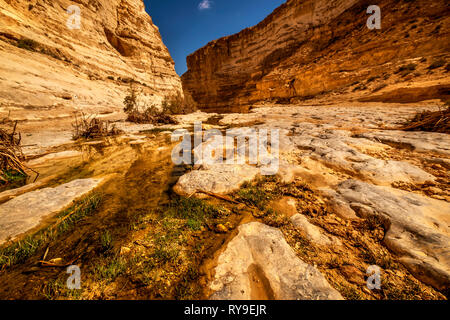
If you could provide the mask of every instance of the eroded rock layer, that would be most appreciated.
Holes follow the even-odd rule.
[[[44,0],[22,1],[0,0],[0,102],[2,114],[11,112],[11,117],[33,120],[53,116],[61,117],[77,108],[84,110],[91,108],[99,112],[120,110],[125,93],[131,80],[136,81],[143,91],[146,100],[158,102],[164,96],[181,90],[181,82],[174,69],[174,63],[161,38],[159,31],[146,11],[142,0],[102,0],[88,1]],[[70,5],[76,5],[80,10],[80,29],[69,29],[67,24],[74,26],[76,11],[67,12]],[[54,115],[48,110],[57,110]]]
[[[448,73],[450,8],[446,0],[427,0],[405,1],[382,0],[377,3],[381,10],[381,30],[367,28],[367,21],[370,16],[366,11],[373,2],[362,0],[288,0],[258,25],[244,30],[237,34],[213,41],[187,57],[188,70],[182,77],[183,85],[204,110],[235,111],[259,101],[272,100],[283,102],[303,99],[325,94],[345,98],[395,102],[409,102],[437,98],[448,98],[450,83]]]

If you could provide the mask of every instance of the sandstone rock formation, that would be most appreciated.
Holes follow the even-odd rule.
[[[444,290],[450,286],[450,252],[448,245],[450,241],[449,233],[450,215],[450,204],[445,201],[436,200],[404,191],[397,190],[386,187],[380,187],[353,180],[347,180],[338,187],[337,197],[345,199],[360,216],[365,217],[372,215],[379,215],[388,221],[387,232],[384,241],[389,248],[400,256],[400,261],[420,279],[425,282],[431,283],[434,287]]]
[[[209,285],[214,292],[210,299],[243,300],[255,299],[298,300],[343,300],[342,296],[333,288],[329,284],[325,278],[315,267],[300,260],[285,240],[281,231],[258,222],[240,225],[238,235],[228,244],[226,250],[219,256],[218,265],[215,270],[215,280]]]
[[[405,1],[383,0],[376,3],[381,9],[381,30],[369,30],[366,24],[368,18],[367,9],[373,3],[365,0],[288,0],[258,25],[244,30],[239,33],[210,42],[187,58],[188,70],[182,77],[183,85],[204,110],[230,111],[242,109],[258,101],[273,100],[284,103],[294,100],[301,100],[321,95],[331,96],[335,99],[338,93],[340,99],[362,99],[376,101],[411,102],[435,98],[448,98],[450,83],[448,75],[450,8],[445,0],[429,0]]]
[[[1,0],[0,8],[0,117],[6,117],[10,113],[12,119],[40,120],[55,117],[68,117],[76,108],[83,111],[101,113],[121,110],[126,92],[130,81],[134,79],[148,102],[159,102],[164,96],[181,90],[181,82],[174,69],[174,63],[167,49],[163,43],[158,29],[147,14],[142,0],[115,0],[111,1],[99,0],[93,1],[81,0],[74,2],[62,0],[51,1],[47,0],[19,1]],[[67,9],[71,4],[80,7],[80,29],[68,29],[67,24],[74,13],[68,14]]]
[[[446,134],[429,132],[409,132],[379,129],[397,125],[424,107],[408,106],[397,104],[354,106],[345,103],[339,106],[269,106],[252,109],[250,113],[240,113],[226,114],[218,123],[225,126],[258,123],[251,128],[280,129],[280,173],[281,178],[300,179],[318,190],[336,215],[347,221],[357,221],[377,217],[384,222],[385,234],[382,242],[416,278],[445,293],[449,286],[449,254],[447,246],[449,233],[449,209],[450,191],[448,187],[448,178],[450,142]],[[212,192],[227,193],[239,188],[243,181],[235,178],[229,172],[242,172],[250,176],[257,172],[258,167],[252,167],[247,164],[239,165],[216,164],[203,170],[193,170],[181,177],[176,187],[178,193],[191,195],[200,189]],[[326,247],[336,247],[346,242],[312,223],[307,216],[299,214],[291,218],[292,225],[314,244]],[[238,280],[228,283],[224,273],[219,273],[218,286],[213,287],[219,297],[241,298],[236,288],[246,282],[247,271],[232,271]],[[222,268],[236,268],[233,263],[223,264]],[[235,241],[242,241],[243,236],[238,235]],[[227,251],[234,245],[230,242]]]
[[[174,187],[174,191],[178,194],[184,196],[190,196],[197,192],[214,192],[220,194],[226,194],[236,190],[245,182],[253,180],[259,173],[259,169],[248,165],[236,165],[215,164],[202,167],[202,170],[196,170],[192,171],[187,174],[182,176]]]

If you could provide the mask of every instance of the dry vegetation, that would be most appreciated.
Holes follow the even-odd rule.
[[[11,245],[0,250],[0,264],[7,273],[3,274],[2,286],[17,282],[16,277],[32,277],[33,281],[26,283],[26,297],[52,299],[202,299],[208,296],[205,286],[209,280],[207,271],[209,258],[221,248],[244,218],[259,221],[280,229],[298,256],[307,263],[315,264],[333,286],[347,299],[444,299],[440,293],[416,280],[384,246],[382,240],[386,231],[382,220],[372,217],[360,222],[348,223],[337,218],[315,191],[301,181],[286,185],[274,176],[249,182],[228,198],[213,197],[208,200],[174,197],[154,210],[144,209],[147,197],[138,200],[132,190],[130,197],[137,206],[124,212],[119,207],[111,221],[99,219],[108,206],[102,206],[97,195],[89,197],[60,214],[55,224],[18,243]],[[270,202],[286,196],[295,197],[300,213],[307,216],[309,221],[348,245],[344,246],[326,247],[310,242],[301,231],[294,228],[285,214],[271,209]],[[70,291],[65,286],[67,275],[63,268],[50,267],[43,264],[50,243],[50,256],[67,256],[63,261],[76,261],[83,266],[83,289]],[[370,291],[366,289],[365,269],[371,264],[378,264],[382,269],[383,286],[381,290]],[[87,230],[94,221],[102,221],[102,227],[91,225],[99,230],[88,240],[80,241],[80,230]],[[18,289],[14,294],[21,295],[22,289]],[[70,234],[77,227],[77,233]]]
[[[164,99],[162,103],[162,108],[163,112],[174,115],[179,114],[187,114],[195,112],[197,110],[197,106],[195,102],[190,94],[186,92],[184,94],[184,98],[179,92],[175,95],[169,96]]]
[[[383,240],[387,229],[382,218],[376,215],[370,216],[361,221],[348,222],[340,219],[315,190],[311,189],[308,185],[299,180],[291,184],[285,184],[275,177],[268,177],[244,185],[239,191],[234,194],[234,199],[245,203],[252,208],[252,213],[254,217],[271,226],[280,228],[289,244],[303,261],[316,266],[324,275],[333,287],[337,289],[346,299],[353,300],[371,299],[380,300],[414,300],[423,299],[428,300],[445,298],[443,294],[417,280],[383,244]],[[284,196],[296,198],[298,213],[306,216],[310,222],[320,228],[324,234],[331,235],[342,242],[346,246],[322,246],[309,240],[301,230],[296,229],[283,212],[271,209],[270,201],[279,199]],[[369,265],[379,265],[382,270],[382,289],[373,291],[366,288],[366,271]]]
[[[88,116],[83,113],[82,112],[79,118],[77,114],[75,114],[75,122],[72,124],[73,128],[73,140],[77,140],[81,138],[88,139],[95,139],[105,137],[118,135],[122,133],[122,131],[116,128],[115,125],[110,125],[109,121],[105,121],[97,118],[93,116]]]
[[[140,105],[138,101],[141,93],[136,88],[133,81],[132,83],[131,81],[128,93],[124,100],[124,110],[127,115],[127,121],[136,123],[165,124],[178,124],[177,120],[171,115],[186,114],[196,111],[196,105],[190,94],[185,94],[184,97],[179,93],[164,98],[160,107],[155,105],[145,106]]]
[[[0,128],[0,184],[7,185],[18,180],[22,180],[27,177],[25,164],[24,166],[23,161],[26,159],[22,152],[21,145],[21,135],[16,131],[17,127],[17,121],[13,125],[12,131],[10,134],[7,129]]]
[[[448,101],[446,109],[439,110],[434,112],[428,111],[421,112],[416,114],[413,118],[403,125],[401,129],[407,131],[426,131],[444,133],[450,133],[450,108]]]

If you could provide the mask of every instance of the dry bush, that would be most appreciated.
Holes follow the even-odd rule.
[[[129,88],[128,93],[124,100],[124,111],[127,115],[127,121],[135,123],[144,124],[177,124],[178,122],[166,111],[164,109],[160,110],[154,105],[143,107],[139,106],[138,101],[140,93],[135,87],[132,81]]]
[[[16,176],[26,177],[27,175],[25,171],[26,167],[23,163],[25,157],[22,152],[21,145],[21,137],[20,133],[16,132],[17,122],[15,122],[11,133],[8,133],[7,130],[0,128],[0,182],[3,184],[8,183],[12,180],[14,180]]]
[[[73,134],[72,136],[73,140],[77,140],[81,138],[88,139],[95,139],[105,137],[118,135],[122,133],[122,131],[116,128],[115,125],[110,125],[109,121],[101,120],[92,116],[88,116],[83,113],[82,112],[79,118],[77,114],[75,114],[75,122],[72,124],[73,128]]]
[[[162,108],[163,112],[171,114],[187,114],[195,112],[197,110],[197,106],[191,95],[189,93],[185,93],[183,97],[179,91],[176,95],[169,96],[164,99],[162,103]]]
[[[151,106],[143,111],[134,110],[127,113],[127,121],[140,124],[178,124],[178,121],[172,117],[168,114],[161,112],[159,112],[155,106]]]
[[[400,129],[407,131],[425,131],[445,133],[450,134],[450,108],[449,101],[447,101],[446,108],[435,112],[427,111],[417,113],[414,117],[403,125]]]
[[[131,82],[128,90],[128,94],[124,99],[124,112],[128,114],[129,113],[136,111],[139,109],[137,99],[138,101],[138,97],[140,94],[135,87],[133,82]]]

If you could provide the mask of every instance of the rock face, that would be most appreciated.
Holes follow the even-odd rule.
[[[144,99],[150,102],[159,102],[163,96],[181,91],[181,82],[174,69],[174,63],[167,49],[163,43],[158,29],[147,14],[142,0],[97,0],[93,1],[81,0],[74,3],[62,0],[51,1],[47,0],[19,1],[1,0],[0,6],[0,111],[4,117],[11,111],[11,119],[21,119],[38,120],[42,118],[68,116],[75,109],[97,112],[109,112],[121,109],[130,80],[136,80],[138,88],[143,90]],[[68,6],[75,4],[80,10],[80,29],[68,29],[67,24],[75,12],[67,13]]]
[[[448,97],[449,79],[444,67],[448,60],[449,44],[448,40],[449,8],[446,0],[428,1],[424,0],[410,1],[381,0],[376,3],[381,9],[381,30],[370,30],[366,25],[369,15],[366,10],[372,3],[362,0],[288,0],[258,25],[244,30],[237,34],[213,41],[187,57],[188,70],[182,77],[183,87],[191,93],[202,109],[212,111],[236,111],[258,101],[271,100],[282,102],[300,100],[321,94],[336,93],[342,98],[349,97],[377,101],[408,102],[434,98]],[[440,68],[429,68],[436,59],[443,59]],[[400,70],[401,66],[415,64],[410,70]],[[411,84],[415,86],[412,93]]]
[[[285,240],[281,231],[258,222],[254,222],[239,226],[239,233],[228,245],[226,250],[220,255],[215,272],[215,279],[209,286],[214,292],[210,299],[231,300],[267,299],[286,300],[341,300],[342,296],[333,288],[316,268],[300,260]]]

